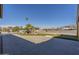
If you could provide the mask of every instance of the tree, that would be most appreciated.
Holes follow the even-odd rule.
[[[27,24],[24,29],[25,29],[28,34],[30,34],[34,28],[35,27],[30,24]]]
[[[13,28],[12,31],[15,32],[19,32],[20,28],[17,26]]]

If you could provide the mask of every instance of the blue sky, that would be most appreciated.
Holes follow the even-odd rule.
[[[63,4],[57,5],[59,4],[46,4],[48,5],[44,4],[6,4],[4,5],[3,14],[3,18],[4,19],[0,20],[0,25],[11,25],[24,26],[24,25],[29,23],[37,27],[37,26],[40,27],[44,28],[45,27],[58,27],[68,25],[72,25],[76,23],[76,12],[77,6],[73,4],[67,5]],[[25,19],[25,17],[28,17],[29,19],[27,22]]]

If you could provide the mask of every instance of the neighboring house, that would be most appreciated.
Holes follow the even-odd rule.
[[[61,27],[61,29],[66,30],[76,30],[78,28],[76,26],[72,25],[70,26],[65,26]]]

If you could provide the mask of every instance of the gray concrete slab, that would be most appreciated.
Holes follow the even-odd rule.
[[[53,38],[45,42],[43,42],[39,44],[35,44],[31,42],[21,38],[13,35],[11,34],[5,34],[7,35],[3,35],[3,53],[6,54],[13,54],[14,55],[19,54],[23,55],[21,54],[30,55],[75,55],[79,54],[79,42],[70,40],[62,39]]]

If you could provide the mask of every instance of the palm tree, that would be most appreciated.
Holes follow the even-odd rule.
[[[26,16],[26,20],[29,20],[28,16],[27,18]]]
[[[35,27],[31,24],[29,23],[25,26],[24,30],[25,29],[28,34],[29,34],[34,31]],[[24,19],[27,21],[30,19],[27,17]]]
[[[27,17],[24,19],[27,21],[30,19]],[[28,22],[28,24],[29,24],[29,23]]]

